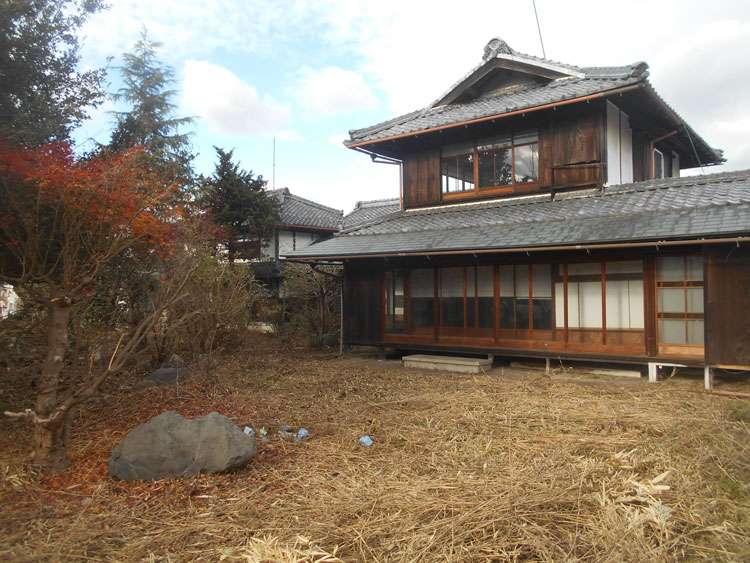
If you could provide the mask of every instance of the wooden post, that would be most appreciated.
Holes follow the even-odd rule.
[[[546,375],[550,375],[551,370],[550,365],[550,358],[548,357],[546,358],[545,359],[545,373]]]
[[[658,367],[656,363],[650,362],[648,364],[648,379],[649,383],[653,383],[659,381]]]
[[[384,361],[385,359],[385,347],[383,346],[379,346],[378,349],[378,361]]]
[[[340,334],[339,338],[340,344],[340,356],[348,355],[348,346],[344,342],[344,293],[346,282],[345,277],[342,281],[340,288]]]
[[[704,366],[704,380],[705,388],[708,392],[713,390],[713,373],[709,365]]]

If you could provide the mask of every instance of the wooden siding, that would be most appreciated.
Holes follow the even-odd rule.
[[[707,253],[706,302],[706,342],[708,362],[713,365],[750,366],[750,248],[732,246],[713,248]]]
[[[347,265],[345,269],[344,298],[344,321],[343,326],[344,332],[343,339],[344,343],[376,344],[380,342],[381,332],[381,280],[382,272],[376,268],[372,270],[357,268]]]
[[[404,159],[404,208],[432,205],[439,202],[441,189],[440,168],[440,151],[438,147],[429,150],[413,153]]]
[[[649,146],[648,138],[642,133],[633,132],[633,182],[644,181],[650,179],[650,159],[648,154]]]
[[[461,193],[441,194],[440,146],[415,148],[404,156],[403,195],[404,208],[424,207],[439,204],[516,195],[520,193],[572,187],[601,186],[605,176],[605,105],[598,103],[591,103],[579,108],[554,111],[529,119],[500,121],[496,124],[484,124],[462,132],[463,136],[446,135],[442,141],[446,144],[484,138],[511,130],[539,128],[539,183],[525,186],[503,187]]]

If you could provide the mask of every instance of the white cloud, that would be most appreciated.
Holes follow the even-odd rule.
[[[205,119],[210,128],[220,133],[239,134],[250,134],[271,133],[288,124],[291,118],[290,110],[277,102],[268,95],[261,97],[255,87],[243,82],[229,70],[207,62],[192,60],[187,60],[183,87],[185,105],[199,116]]]
[[[376,107],[378,102],[370,89],[364,82],[363,75],[336,67],[329,66],[318,72],[308,69],[302,70],[298,95],[300,104],[315,114],[322,115],[331,115],[351,112],[361,109],[367,109]]]
[[[278,140],[292,142],[305,142],[306,140],[303,136],[298,133],[294,131],[277,131],[274,137]]]

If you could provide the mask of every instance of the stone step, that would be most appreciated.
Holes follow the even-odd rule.
[[[485,358],[475,358],[418,354],[416,355],[403,356],[402,361],[405,368],[414,368],[438,370],[476,374],[490,371],[492,368],[492,360]]]

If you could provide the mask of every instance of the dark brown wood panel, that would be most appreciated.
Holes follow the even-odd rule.
[[[602,119],[598,112],[593,111],[589,113],[567,117],[552,122],[549,142],[546,149],[550,151],[550,166],[559,167],[577,164],[602,162]]]
[[[378,344],[381,336],[381,272],[374,270],[356,269],[352,267],[345,267],[344,298],[344,342],[355,341],[359,343],[367,343]]]
[[[595,185],[600,186],[603,181],[603,165],[600,163],[591,163],[565,166],[551,167],[552,187],[570,187]]]
[[[404,208],[423,206],[438,203],[440,199],[440,152],[438,148],[410,154],[404,161]]]
[[[709,364],[750,366],[750,247],[723,246],[716,248],[712,248],[707,252],[706,269],[706,353]]]
[[[633,182],[645,181],[650,178],[650,161],[648,153],[649,145],[648,139],[643,133],[633,132],[632,138],[633,148]]]

